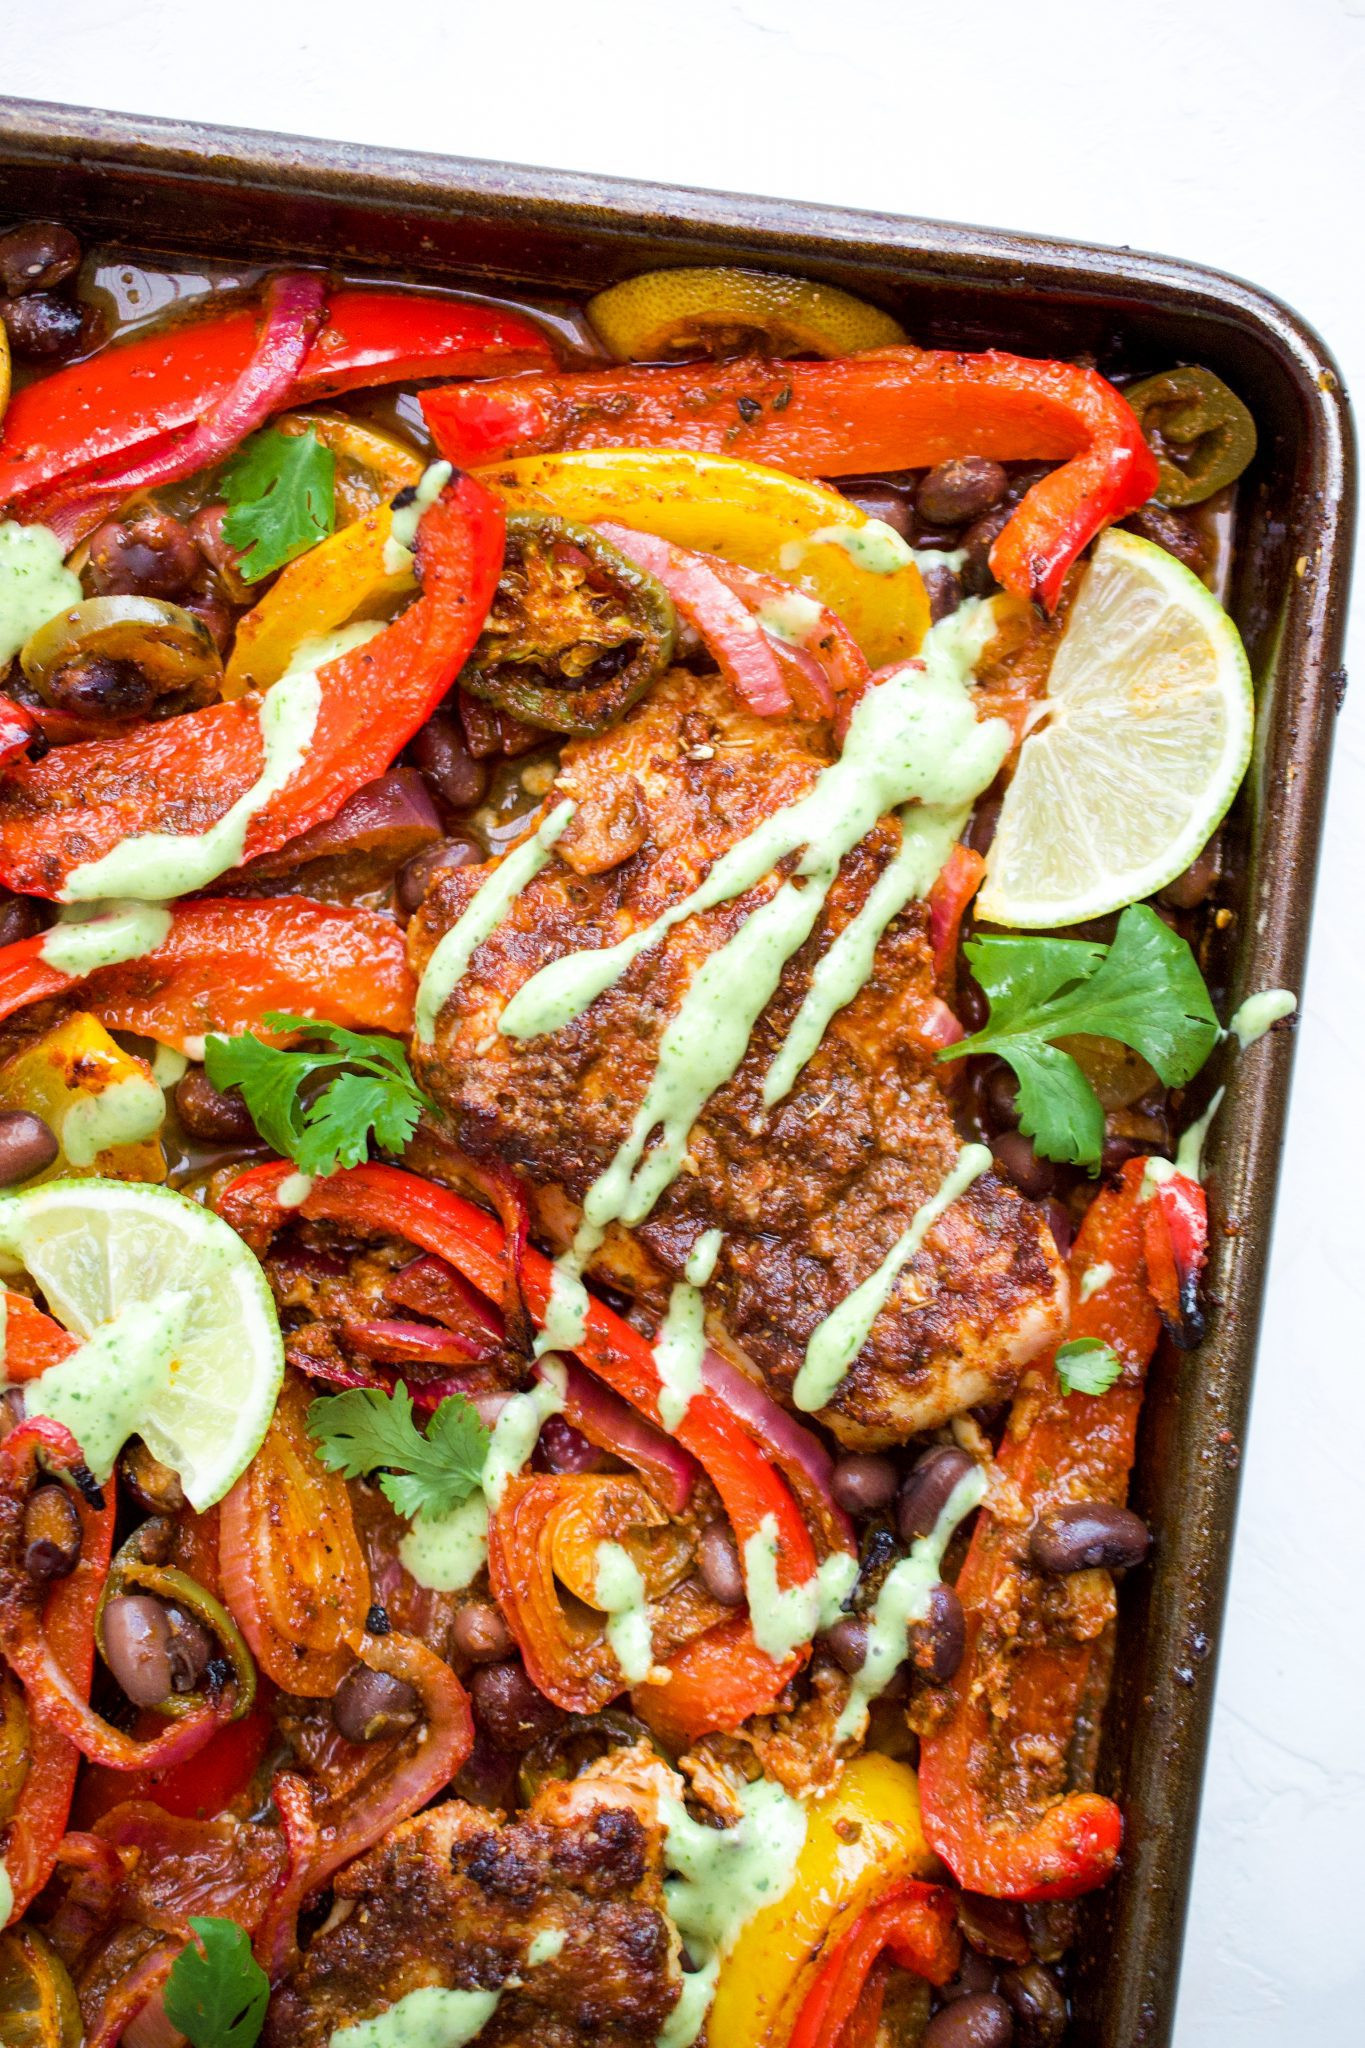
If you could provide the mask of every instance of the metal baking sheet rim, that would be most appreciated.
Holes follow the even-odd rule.
[[[425,221],[472,243],[465,276],[580,291],[653,259],[779,261],[874,289],[973,304],[983,328],[1008,346],[1012,327],[1101,318],[1171,336],[1177,358],[1199,336],[1206,360],[1249,351],[1282,413],[1296,417],[1287,464],[1263,512],[1281,575],[1265,614],[1257,681],[1270,705],[1243,805],[1249,861],[1230,1000],[1258,987],[1302,987],[1334,722],[1345,680],[1340,664],[1354,528],[1354,448],[1346,396],[1327,348],[1292,308],[1246,282],[1190,264],[1128,251],[903,217],[0,99],[0,213],[32,212],[44,188],[106,232],[183,247],[206,187],[227,202],[236,255],[247,231],[274,257],[285,246],[350,257],[357,248],[336,235],[386,218],[411,270],[434,266]],[[1237,1088],[1216,1124],[1209,1157],[1213,1214],[1209,1333],[1197,1352],[1159,1362],[1143,1434],[1136,1492],[1157,1526],[1156,1565],[1125,1589],[1115,1687],[1099,1781],[1123,1797],[1129,1828],[1118,1882],[1083,1907],[1076,2017],[1068,2038],[1089,2048],[1163,2048],[1170,2035],[1247,1415],[1295,1040],[1282,1029],[1240,1058]],[[217,202],[194,244],[211,247],[226,218]],[[384,250],[369,246],[359,260],[382,268]],[[261,239],[273,214],[279,238]]]

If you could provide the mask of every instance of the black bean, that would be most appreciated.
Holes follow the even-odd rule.
[[[845,479],[838,483],[839,492],[868,516],[892,527],[903,540],[909,537],[911,518],[910,504],[907,495],[893,486],[873,480]]]
[[[504,1660],[514,1648],[514,1640],[500,1611],[490,1600],[472,1600],[462,1606],[454,1621],[452,1632],[455,1647],[470,1661],[481,1664]]]
[[[1074,1236],[1074,1231],[1070,1213],[1062,1202],[1054,1196],[1046,1199],[1044,1207],[1059,1255],[1065,1259],[1069,1254]]]
[[[1003,800],[997,796],[985,796],[978,802],[965,835],[965,842],[974,850],[983,856],[988,853],[995,837]]]
[[[415,913],[437,874],[443,870],[479,864],[486,858],[483,848],[468,835],[455,834],[415,855],[398,870],[395,885],[395,898],[397,909],[405,920]]]
[[[119,1472],[121,1484],[147,1513],[155,1515],[174,1515],[184,1510],[186,1502],[180,1479],[173,1469],[154,1457],[140,1438],[133,1437],[120,1453]]]
[[[478,805],[487,790],[488,769],[469,752],[458,717],[446,712],[436,711],[415,737],[410,748],[411,759],[440,798],[455,810]]]
[[[1006,473],[999,463],[984,457],[969,456],[943,462],[930,469],[920,483],[916,496],[916,511],[924,518],[944,527],[959,527],[980,519],[997,507],[1005,496],[1008,481]]]
[[[58,1484],[45,1484],[36,1488],[26,1503],[23,1524],[24,1562],[27,1575],[39,1583],[69,1576],[79,1561],[81,1550],[81,1527],[78,1513],[66,1489]]]
[[[105,1659],[114,1678],[134,1705],[153,1708],[175,1694],[191,1691],[208,1664],[212,1646],[207,1634],[195,1619],[148,1594],[115,1595],[106,1605],[103,1618]]]
[[[46,685],[55,708],[85,716],[129,718],[146,716],[156,704],[160,692],[152,678],[132,662],[96,656],[88,660],[71,662],[53,672]]]
[[[994,1992],[996,1985],[996,1972],[991,1962],[969,1944],[963,1947],[961,1965],[958,1976],[942,1987],[940,1995],[945,2000],[955,2000],[973,1994]]]
[[[991,1151],[997,1166],[1025,1196],[1036,1200],[1052,1193],[1056,1179],[1054,1166],[1037,1153],[1032,1141],[1016,1129],[1001,1133],[991,1140]]]
[[[923,1621],[912,1624],[909,1632],[911,1661],[919,1673],[932,1684],[944,1684],[952,1678],[960,1667],[965,1650],[965,1616],[960,1599],[952,1587],[940,1582],[932,1588],[929,1599],[929,1613]]]
[[[1192,864],[1160,891],[1161,902],[1179,910],[1193,910],[1205,901],[1217,881],[1220,870],[1219,842],[1216,837],[1203,850]]]
[[[204,1142],[227,1142],[253,1139],[257,1134],[254,1122],[238,1087],[221,1091],[213,1085],[203,1069],[191,1069],[176,1084],[174,1095],[176,1111],[187,1132]]]
[[[831,1490],[838,1506],[851,1515],[868,1515],[888,1507],[897,1494],[898,1472],[891,1459],[875,1453],[845,1454],[834,1461],[831,1474]]]
[[[600,1471],[605,1461],[603,1452],[585,1435],[561,1415],[550,1415],[542,1425],[536,1447],[538,1468],[557,1474],[580,1474]]]
[[[35,293],[0,301],[0,316],[6,328],[13,353],[22,361],[52,363],[63,361],[78,352],[86,336],[86,318],[81,308],[53,294]]]
[[[923,566],[922,576],[928,598],[931,623],[936,623],[954,613],[962,603],[963,591],[957,575],[944,565]]]
[[[332,1699],[332,1717],[338,1731],[348,1742],[363,1743],[401,1732],[415,1723],[419,1707],[418,1693],[410,1684],[388,1673],[376,1670],[358,1661],[342,1681]]]
[[[36,935],[42,928],[42,919],[39,907],[33,899],[0,889],[0,946],[7,946]]]
[[[1030,1558],[1041,1570],[1058,1576],[1101,1566],[1110,1570],[1139,1565],[1147,1555],[1151,1539],[1146,1525],[1130,1510],[1107,1502],[1082,1502],[1067,1503],[1042,1517],[1033,1528],[1029,1545]]]
[[[967,557],[959,573],[964,589],[971,595],[984,595],[995,587],[995,580],[989,566],[989,556],[993,543],[1008,522],[1009,514],[1006,508],[1000,507],[971,524],[962,535],[961,544]]]
[[[0,1186],[7,1187],[27,1180],[51,1165],[58,1155],[59,1149],[57,1138],[46,1122],[36,1115],[25,1111],[0,1111]]]
[[[91,587],[99,595],[134,595],[173,600],[183,594],[202,570],[201,557],[184,522],[148,504],[100,526],[90,539],[89,575]]]
[[[469,1679],[469,1692],[474,1716],[496,1747],[520,1754],[560,1724],[561,1713],[532,1683],[518,1659],[481,1666]]]
[[[821,1643],[845,1672],[852,1675],[861,1669],[866,1659],[868,1642],[868,1623],[858,1616],[848,1615],[840,1618],[821,1636]]]
[[[726,1522],[718,1519],[708,1523],[701,1536],[698,1551],[698,1566],[702,1580],[713,1597],[725,1606],[739,1606],[746,1600],[746,1588],[738,1551],[732,1531]]]
[[[1013,2021],[1010,2009],[1002,1999],[993,1993],[970,1993],[945,2005],[932,2018],[923,2036],[923,2048],[1009,2048],[1013,2038]]]
[[[959,1019],[969,1033],[983,1029],[989,1018],[989,1003],[984,991],[971,975],[964,970],[959,973],[955,1006]]]
[[[247,602],[256,593],[257,587],[247,583],[240,574],[242,553],[227,540],[223,525],[230,509],[226,502],[218,501],[202,507],[189,521],[187,532],[196,552],[215,572],[230,599],[236,603]]]
[[[992,1067],[986,1079],[984,1099],[994,1127],[999,1131],[1012,1130],[1017,1127],[1019,1119],[1017,1078],[1009,1067],[1001,1062]]]
[[[1033,1963],[1021,1968],[1007,1969],[1002,1976],[999,1989],[1014,2013],[1016,2048],[1057,2048],[1064,2035],[1068,2015],[1065,1997],[1052,1974],[1040,1964]]]
[[[80,243],[69,230],[55,222],[33,222],[10,230],[0,237],[0,285],[7,294],[14,296],[51,289],[63,282],[78,269],[81,259]]]
[[[1101,1157],[1101,1173],[1107,1177],[1116,1176],[1127,1161],[1139,1155],[1143,1149],[1141,1144],[1131,1139],[1116,1135],[1106,1135],[1103,1143]]]
[[[902,1542],[907,1545],[931,1532],[956,1486],[972,1469],[973,1461],[966,1452],[954,1446],[942,1445],[931,1448],[922,1454],[902,1483],[897,1511],[898,1531]]]

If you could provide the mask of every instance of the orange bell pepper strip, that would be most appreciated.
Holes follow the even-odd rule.
[[[303,758],[279,788],[266,794],[247,819],[241,851],[223,864],[236,865],[277,849],[336,812],[357,789],[385,770],[447,692],[475,643],[491,601],[501,563],[504,520],[500,505],[470,477],[452,479],[421,520],[415,544],[420,595],[406,611],[372,639],[319,668],[320,702]],[[60,897],[77,870],[141,834],[202,835],[259,782],[265,758],[262,706],[247,698],[212,705],[110,739],[78,742],[0,774],[0,880],[18,892]],[[161,884],[159,895],[189,893]]]
[[[449,1189],[393,1167],[372,1163],[318,1178],[299,1207],[285,1212],[277,1201],[280,1184],[292,1171],[287,1163],[266,1163],[236,1178],[218,1198],[219,1213],[260,1251],[287,1215],[334,1221],[356,1231],[392,1235],[446,1260],[492,1302],[501,1299],[505,1267],[505,1232],[494,1217]],[[772,1517],[779,1585],[808,1583],[817,1569],[812,1539],[786,1480],[770,1465],[735,1417],[713,1393],[705,1389],[694,1397],[673,1435],[704,1467],[721,1498],[740,1549]],[[661,1385],[653,1353],[646,1339],[601,1302],[591,1296],[583,1339],[574,1347],[581,1362],[657,1427],[663,1427],[657,1403]],[[723,1684],[724,1654],[711,1667],[717,1681],[710,1727],[729,1726],[772,1703],[810,1650],[807,1645],[779,1666],[757,1649],[747,1622],[722,1624],[746,1701],[761,1696],[732,1719]],[[551,1260],[528,1244],[522,1256],[521,1283],[527,1309],[538,1324],[544,1321],[551,1289]],[[694,1652],[711,1639],[704,1635],[688,1648]]]
[[[997,1471],[1030,1512],[1025,1520],[1001,1520],[983,1506],[957,1587],[967,1621],[967,1648],[956,1683],[956,1709],[941,1730],[922,1742],[920,1776],[926,1835],[965,1889],[1026,1901],[1077,1896],[1103,1883],[1112,1871],[1123,1835],[1119,1809],[1105,1797],[1040,1784],[1035,1752],[1046,1743],[1061,1775],[1096,1646],[1048,1627],[1041,1608],[1042,1581],[1027,1559],[1030,1529],[1037,1517],[1064,1503],[1087,1499],[1124,1502],[1133,1456],[1144,1378],[1161,1326],[1148,1290],[1143,1248],[1147,1203],[1143,1190],[1144,1159],[1127,1162],[1118,1185],[1102,1189],[1082,1223],[1069,1259],[1073,1299],[1070,1336],[1107,1342],[1123,1364],[1123,1376],[1103,1395],[1066,1394],[1048,1366],[1026,1378],[997,1458]],[[1082,1300],[1079,1283],[1088,1269],[1106,1265],[1113,1269],[1105,1283]],[[1017,1753],[1015,1744],[1031,1745],[1030,1760]]]
[[[832,477],[922,467],[973,454],[1003,460],[1059,460],[1065,466],[1034,484],[993,546],[990,566],[1005,588],[1055,608],[1066,569],[1102,526],[1137,509],[1157,487],[1158,468],[1131,407],[1098,372],[1067,363],[991,352],[972,354],[905,347],[816,362],[743,358],[728,363],[560,372],[437,389],[423,395],[423,410],[440,451],[453,461],[470,467],[534,453],[603,448],[662,447],[733,456],[807,477]]]
[[[64,972],[44,959],[45,933],[0,949],[0,1020],[31,1004],[79,990],[82,1005],[111,1029],[137,1033],[182,1050],[193,1049],[210,1032],[230,1035],[256,1027],[267,1012],[303,1013],[353,1029],[404,1033],[411,1025],[415,990],[402,935],[388,918],[350,906],[317,903],[305,898],[280,897],[264,899],[199,899],[175,905],[164,940],[133,959],[96,969],[84,977]]]
[[[906,1882],[859,1916],[831,1946],[798,2017],[787,2048],[844,2048],[854,2019],[869,2036],[876,2031],[870,2004],[880,2007],[884,1984],[873,1974],[882,1957],[938,1986],[948,1982],[959,1966],[960,1950],[954,1895],[948,1890],[913,1880]]]
[[[30,1710],[27,1766],[15,1811],[0,1829],[0,1852],[13,1894],[9,1920],[18,1920],[51,1875],[66,1826],[81,1753],[57,1726]],[[112,1486],[98,1509],[81,1496],[72,1496],[81,1524],[81,1556],[74,1572],[54,1584],[42,1621],[47,1645],[71,1685],[88,1698],[95,1658],[94,1617],[111,1558],[116,1512]],[[12,1382],[33,1378],[76,1348],[76,1340],[22,1296],[6,1292],[6,1374]]]
[[[204,315],[142,329],[79,363],[40,378],[12,397],[0,437],[0,506],[13,506],[110,459],[131,453],[187,427],[207,413],[246,367],[257,338],[258,308],[254,292],[227,306],[219,298]],[[554,353],[542,329],[516,313],[416,292],[344,288],[330,294],[325,322],[309,347],[288,399],[294,406],[362,387],[436,375],[472,376],[554,366]]]

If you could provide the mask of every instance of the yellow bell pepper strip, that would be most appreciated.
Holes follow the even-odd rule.
[[[656,270],[627,279],[597,294],[587,305],[587,318],[606,349],[618,362],[655,362],[672,355],[751,353],[757,347],[770,354],[832,357],[906,342],[905,332],[893,317],[836,287],[786,275],[721,266]]]
[[[904,542],[845,499],[818,484],[722,455],[644,448],[619,448],[530,457],[481,471],[478,478],[510,508],[553,512],[580,522],[609,521],[755,570],[778,573],[843,619],[873,669],[906,659],[917,653],[930,619],[923,582]]]
[[[977,454],[999,460],[1058,460],[1064,465],[1033,485],[992,547],[991,568],[1004,587],[1054,609],[1067,568],[1101,527],[1134,511],[1150,497],[1158,482],[1158,467],[1126,398],[1097,373],[1068,363],[987,352],[921,351],[910,347],[882,349],[830,362],[770,361],[750,356],[730,363],[576,371],[439,388],[423,396],[423,411],[442,455],[464,467],[567,450],[656,448],[743,458],[807,477],[853,475],[934,465],[948,459]],[[703,548],[708,543],[671,531],[665,537]]]
[[[272,423],[276,430],[292,436],[311,432],[337,458],[334,483],[336,518],[339,525],[356,521],[404,488],[418,484],[424,465],[416,451],[392,434],[343,414],[320,410],[283,414]]]
[[[932,1879],[939,1867],[922,1831],[916,1775],[906,1764],[869,1750],[849,1761],[833,1791],[810,1808],[805,1838],[788,1889],[750,1919],[721,1965],[708,2024],[708,2048],[786,2048],[829,1947],[876,1903],[908,1881]]]
[[[1108,1343],[1123,1364],[1123,1376],[1100,1396],[1068,1392],[1054,1373],[1039,1387],[1037,1368],[1027,1377],[997,1456],[997,1471],[1008,1485],[1009,1519],[983,1507],[956,1587],[967,1621],[967,1649],[955,1683],[956,1703],[952,1717],[922,1742],[920,1773],[928,1837],[965,1889],[1027,1901],[1076,1897],[1108,1880],[1123,1836],[1120,1812],[1110,1800],[1088,1791],[1066,1791],[1065,1764],[1095,1654],[1095,1641],[1075,1637],[1049,1604],[1047,1579],[1029,1562],[1029,1536],[1037,1518],[1062,1505],[1090,1499],[1123,1503],[1133,1456],[1144,1375],[1161,1327],[1149,1290],[1144,1245],[1148,1206],[1143,1190],[1145,1160],[1126,1163],[1118,1186],[1102,1188],[1083,1221],[1069,1259],[1073,1304],[1069,1335]],[[1111,1269],[1103,1285],[1084,1295],[1082,1277],[1096,1266]]]
[[[397,568],[386,567],[386,556],[391,560],[392,507],[386,503],[367,512],[289,563],[254,608],[238,621],[232,653],[225,672],[221,694],[226,700],[242,697],[249,689],[266,690],[284,673],[302,640],[329,635],[351,622],[379,618],[416,587],[411,555]]]

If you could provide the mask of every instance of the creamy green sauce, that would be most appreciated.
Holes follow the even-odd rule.
[[[806,538],[785,544],[779,555],[780,567],[789,572],[798,568],[809,548],[820,545],[832,545],[842,550],[855,565],[877,575],[890,576],[915,560],[915,553],[890,524],[869,517],[862,524],[838,523],[817,529]]]
[[[862,1668],[852,1677],[849,1696],[836,1725],[836,1737],[840,1742],[860,1738],[866,1726],[869,1703],[882,1693],[907,1655],[907,1631],[912,1624],[927,1619],[933,1587],[940,1581],[944,1553],[958,1524],[979,1505],[988,1487],[985,1468],[979,1465],[963,1475],[949,1497],[930,1532],[915,1541],[908,1556],[893,1567],[884,1580],[868,1621],[867,1652]]]
[[[148,1303],[131,1302],[68,1357],[51,1366],[25,1388],[25,1407],[30,1415],[44,1415],[64,1425],[76,1439],[97,1482],[109,1479],[118,1453],[130,1435],[142,1427],[147,1411],[156,1407],[171,1387],[177,1354],[183,1341],[191,1297],[186,1291],[167,1291]]]
[[[1297,997],[1286,989],[1271,989],[1249,995],[1230,1018],[1228,1032],[1237,1038],[1240,1048],[1244,1050],[1264,1036],[1276,1022],[1294,1013],[1297,1007]]]
[[[622,1545],[612,1541],[602,1541],[596,1548],[595,1594],[598,1607],[609,1616],[606,1635],[627,1682],[632,1686],[642,1684],[655,1666],[645,1584],[637,1565]]]
[[[818,1048],[833,1016],[855,998],[872,972],[876,949],[889,925],[911,901],[927,894],[969,815],[968,809],[945,811],[920,805],[900,813],[902,844],[896,856],[882,873],[859,912],[840,932],[817,963],[807,993],[764,1079],[763,1098],[770,1107],[785,1096]]]
[[[543,1359],[535,1387],[510,1397],[494,1425],[477,1490],[446,1516],[417,1515],[398,1545],[401,1561],[417,1583],[432,1591],[456,1591],[468,1586],[486,1560],[488,1513],[498,1505],[507,1483],[528,1461],[545,1418],[563,1408],[567,1383],[564,1367],[556,1358]]]
[[[0,669],[4,669],[33,633],[68,606],[81,602],[83,594],[79,578],[64,567],[61,543],[47,527],[0,520]]]
[[[537,1933],[528,1947],[527,1959],[529,1966],[536,1967],[557,1959],[566,1944],[566,1932],[559,1928],[546,1928]]]
[[[501,1990],[454,1990],[429,1986],[409,1993],[377,2017],[332,2031],[329,2048],[462,2048],[476,2038],[496,2010],[502,1995]]]
[[[163,1090],[171,1090],[187,1071],[190,1063],[186,1054],[171,1046],[157,1045],[154,1049],[151,1062],[153,1076]]]
[[[877,1317],[888,1302],[904,1268],[918,1252],[930,1228],[993,1162],[988,1147],[972,1143],[960,1149],[955,1163],[934,1195],[916,1211],[909,1225],[872,1274],[817,1325],[810,1338],[792,1391],[796,1406],[809,1413],[828,1405],[868,1337]]]
[[[589,1308],[589,1297],[582,1276],[589,1261],[603,1241],[605,1230],[584,1220],[580,1222],[571,1246],[552,1265],[550,1294],[547,1302],[544,1322],[533,1347],[535,1356],[540,1357],[551,1351],[574,1350],[583,1341]]]
[[[65,918],[43,935],[39,955],[50,968],[76,978],[84,978],[101,968],[140,958],[162,944],[171,929],[172,913],[163,905],[133,901],[90,906],[90,915]]]
[[[668,1309],[653,1350],[662,1388],[658,1403],[661,1420],[670,1433],[676,1432],[693,1398],[702,1388],[705,1350],[704,1303],[700,1289],[712,1278],[724,1235],[719,1229],[711,1229],[699,1235],[685,1264],[685,1279],[672,1287]]]
[[[1209,1129],[1225,1097],[1226,1089],[1221,1086],[1214,1094],[1202,1116],[1189,1126],[1180,1138],[1174,1162],[1156,1154],[1149,1157],[1145,1165],[1141,1187],[1142,1200],[1150,1198],[1153,1189],[1178,1173],[1200,1182],[1203,1177],[1203,1150]]]
[[[1114,1266],[1108,1262],[1099,1262],[1088,1267],[1082,1274],[1079,1285],[1079,1298],[1082,1303],[1088,1302],[1093,1296],[1103,1290],[1114,1276]]]
[[[912,548],[909,553],[922,577],[928,569],[945,568],[955,573],[963,568],[967,560],[966,548],[948,549]]]
[[[421,1044],[431,1044],[441,1009],[467,970],[474,951],[503,920],[515,898],[548,862],[553,847],[574,814],[574,802],[566,799],[547,815],[534,834],[507,855],[484,882],[454,925],[442,936],[429,959],[419,985],[415,1014],[416,1037]]]
[[[162,1088],[152,1076],[136,1073],[114,1081],[97,1093],[81,1092],[67,1110],[61,1124],[61,1145],[69,1164],[79,1169],[91,1166],[100,1153],[111,1147],[138,1143],[151,1137],[162,1127],[166,1105]]]
[[[276,1191],[276,1200],[282,1208],[291,1209],[301,1207],[310,1195],[314,1182],[313,1176],[295,1170],[284,1177],[280,1182]]]
[[[395,576],[411,567],[418,526],[423,515],[437,499],[452,475],[452,465],[446,460],[429,465],[421,478],[410,501],[392,512],[390,531],[385,540],[381,563],[386,575]]]
[[[775,1517],[767,1515],[744,1545],[743,1567],[752,1631],[759,1648],[776,1662],[781,1662],[799,1645],[810,1642],[816,1633],[833,1625],[857,1579],[858,1559],[844,1552],[831,1552],[811,1578],[789,1587],[780,1586],[777,1575],[777,1533]]]
[[[756,623],[788,645],[803,646],[821,619],[823,608],[820,602],[793,588],[789,593],[769,600],[757,608],[752,615]]]
[[[660,1801],[665,1827],[665,1861],[672,1873],[664,1882],[665,1906],[699,1969],[682,1980],[682,1998],[657,2039],[658,2048],[691,2048],[711,2001],[721,1961],[755,1913],[779,1900],[790,1888],[807,1830],[806,1810],[780,1786],[762,1777],[737,1792],[742,1816],[732,1828],[718,1829],[693,1820],[679,1800]]]
[[[4,1859],[0,1857],[0,1930],[7,1925],[13,1913],[14,1898],[12,1882],[9,1876]]]
[[[214,824],[199,834],[148,833],[130,836],[100,858],[76,867],[61,894],[68,902],[120,896],[158,904],[205,887],[223,873],[241,864],[250,823],[296,774],[309,753],[321,705],[321,686],[317,672],[324,662],[383,629],[376,621],[321,639],[306,641],[296,650],[289,667],[263,699],[259,714],[264,757],[259,777]]]
[[[718,1228],[711,1228],[700,1235],[694,1243],[685,1263],[684,1270],[686,1281],[696,1287],[701,1288],[708,1284],[713,1276],[724,1240],[723,1232]]]

